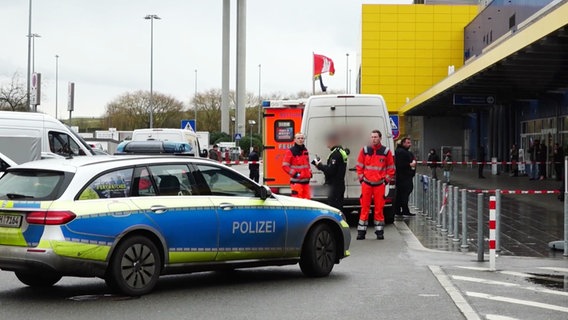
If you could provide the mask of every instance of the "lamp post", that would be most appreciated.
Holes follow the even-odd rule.
[[[232,129],[230,133],[231,133],[231,141],[234,141],[234,138],[236,126],[235,121],[236,123],[236,118],[233,116],[230,117],[232,124],[233,124]]]
[[[149,107],[150,111],[149,120],[149,127],[153,129],[153,107],[154,109],[153,102],[153,23],[155,19],[156,19],[160,20],[161,18],[155,14],[149,14],[144,17],[145,18],[143,19],[150,20],[151,27],[150,56],[150,90]]]
[[[32,74],[35,73],[35,38],[37,37],[41,37],[41,35],[34,33],[32,35],[31,33],[32,41]]]
[[[258,95],[259,102],[258,111],[258,124],[259,122],[258,128],[258,132],[259,136],[261,134],[260,130],[261,116],[262,103],[261,98],[261,64],[258,65],[259,71],[259,73],[258,77],[259,81],[258,86],[259,90]]]
[[[349,71],[349,53],[346,53],[346,93],[349,94],[349,75],[348,77]]]
[[[58,61],[59,55],[56,54],[55,56],[56,60],[56,64],[55,83],[55,116],[57,120],[58,118]]]
[[[26,99],[26,103],[27,103],[26,107],[33,111],[32,107],[30,103],[31,80],[31,67],[30,69],[31,61],[31,49],[32,35],[31,37],[32,31],[31,33],[32,26],[31,28],[32,22],[32,0],[29,0],[29,5],[28,28],[28,40],[27,63],[27,80]]]
[[[249,152],[252,151],[253,144],[252,133],[252,128],[256,123],[256,121],[254,120],[248,120],[248,124],[250,125],[250,145]]]
[[[194,92],[194,102],[197,97],[197,69],[194,70],[195,74],[195,82],[194,87],[195,85]],[[197,131],[197,103],[194,103],[194,115],[195,127],[195,131]]]

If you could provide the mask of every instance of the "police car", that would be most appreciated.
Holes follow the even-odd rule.
[[[149,293],[155,286],[160,275],[274,265],[298,264],[305,275],[313,277],[327,276],[341,259],[349,255],[350,235],[348,225],[338,210],[318,202],[272,194],[267,187],[259,185],[231,168],[210,160],[190,157],[160,156],[124,156],[79,157],[72,159],[51,159],[32,162],[9,168],[0,180],[0,270],[13,271],[20,282],[33,287],[53,286],[62,276],[101,277],[115,291],[135,296]]]

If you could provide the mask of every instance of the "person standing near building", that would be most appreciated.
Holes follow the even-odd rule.
[[[564,156],[564,152],[563,148],[558,144],[560,143],[555,143],[553,153],[553,157],[555,172],[556,180],[560,182],[563,178]]]
[[[547,163],[547,148],[544,142],[540,143],[540,146],[537,152],[537,158],[539,170],[539,180],[543,180],[546,179],[547,173],[547,167],[546,169]]]
[[[477,151],[478,171],[478,178],[482,179],[486,179],[485,178],[483,174],[483,171],[485,163],[486,154],[485,153],[485,149],[483,145],[479,143]]]
[[[450,183],[450,179],[451,171],[453,170],[452,159],[451,151],[447,151],[444,157],[443,162],[443,175],[446,183],[448,184]]]
[[[407,137],[401,140],[395,151],[396,183],[396,196],[394,206],[394,212],[396,217],[400,218],[403,216],[415,216],[415,214],[411,213],[408,206],[409,196],[413,190],[413,178],[415,175],[415,171],[416,163],[414,155],[409,150],[411,146],[411,139]]]
[[[519,171],[518,167],[519,157],[519,151],[515,143],[511,147],[510,151],[511,171],[511,176],[514,177],[518,177],[518,173]]]
[[[427,162],[428,160],[428,166],[430,167],[431,171],[431,175],[432,179],[437,179],[437,168],[439,165],[440,158],[438,156],[434,148],[433,148],[429,151]]]
[[[311,199],[311,193],[309,183],[312,176],[308,151],[304,144],[305,137],[303,133],[299,132],[294,135],[294,145],[286,151],[282,164],[282,168],[290,177],[291,196],[299,198]]]
[[[537,180],[539,175],[538,174],[538,164],[537,164],[539,156],[538,154],[540,149],[540,140],[536,139],[535,139],[530,147],[529,146],[528,152],[530,156],[529,158],[531,163],[529,174],[529,180]]]
[[[370,138],[371,144],[362,148],[358,156],[356,167],[358,178],[361,184],[361,194],[360,201],[361,207],[358,228],[357,240],[361,240],[365,239],[368,223],[368,218],[370,211],[371,202],[373,199],[374,207],[374,213],[375,233],[378,240],[384,239],[384,217],[383,210],[385,199],[385,185],[390,183],[395,176],[395,167],[394,158],[391,151],[381,144],[382,133],[378,130],[372,130]]]
[[[249,165],[249,178],[253,180],[258,183],[259,183],[259,162],[260,160],[258,152],[258,147],[254,146],[248,157]]]
[[[326,164],[322,164],[320,159],[315,158],[312,162],[318,169],[324,173],[325,179],[324,185],[328,187],[328,191],[327,204],[340,210],[343,210],[343,206],[345,189],[345,176],[347,165],[348,156],[346,152],[340,144],[338,135],[334,133],[327,135],[327,146],[331,152],[327,159]]]

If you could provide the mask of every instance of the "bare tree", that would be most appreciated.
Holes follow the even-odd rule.
[[[19,111],[28,111],[26,104],[26,90],[24,84],[20,80],[18,73],[14,73],[9,83],[1,86],[0,89],[0,110]]]
[[[149,126],[150,96],[149,92],[145,91],[138,91],[131,93],[125,93],[106,105],[105,121],[109,126],[120,128],[123,130],[132,130],[138,128],[145,128]],[[170,96],[158,93],[153,93],[153,115],[154,127],[171,128],[178,128],[183,117],[183,103]]]

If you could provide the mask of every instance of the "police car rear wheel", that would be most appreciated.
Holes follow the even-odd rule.
[[[150,240],[142,236],[135,236],[125,240],[119,244],[111,259],[109,271],[107,275],[106,282],[110,287],[127,295],[136,296],[147,294],[154,288],[159,278],[161,265],[161,258],[158,250],[155,244]]]
[[[31,287],[48,287],[52,286],[59,281],[62,277],[58,274],[46,272],[36,272],[38,273],[24,272],[16,271],[15,274],[18,279],[23,283]]]
[[[302,251],[300,261],[300,268],[305,275],[312,277],[321,277],[329,275],[333,268],[337,257],[337,249],[336,240],[330,227],[325,224],[319,224],[312,229],[306,239]]]

